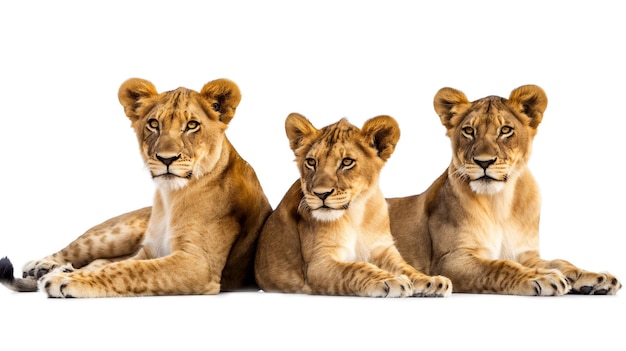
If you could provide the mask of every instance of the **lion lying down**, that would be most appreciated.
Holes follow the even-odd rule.
[[[235,150],[224,133],[241,98],[240,90],[234,82],[224,79],[210,81],[198,92],[184,88],[158,93],[152,83],[141,79],[129,79],[119,88],[119,99],[135,131],[142,156],[157,186],[153,206],[119,216],[92,228],[60,251],[42,259],[27,263],[24,269],[24,278],[14,279],[12,266],[6,258],[0,262],[0,281],[9,288],[20,291],[37,291],[37,285],[51,297],[92,297],[193,294],[215,294],[221,291],[254,287],[253,262],[258,234],[271,209],[253,169]]]
[[[301,175],[287,192],[275,211],[269,217],[260,235],[255,263],[255,276],[260,287],[265,291],[276,292],[384,297],[425,296],[449,296],[452,288],[448,278],[427,276],[406,263],[395,246],[390,231],[387,205],[378,183],[381,169],[394,150],[400,134],[396,121],[387,115],[369,119],[360,130],[343,119],[318,131],[306,118],[298,114],[290,114],[286,121],[286,131]]]
[[[462,92],[449,88],[442,88],[434,97],[434,107],[447,131],[452,147],[452,160],[447,170],[422,194],[407,197],[388,199],[392,233],[398,248],[405,259],[419,270],[429,274],[440,274],[452,279],[454,292],[513,294],[520,295],[615,294],[623,285],[610,273],[596,273],[583,270],[564,260],[543,260],[539,254],[539,236],[540,196],[538,188],[528,166],[532,143],[547,105],[547,98],[543,90],[537,86],[527,85],[513,90],[508,99],[492,96],[469,102]]]

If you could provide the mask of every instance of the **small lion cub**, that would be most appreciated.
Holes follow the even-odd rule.
[[[366,121],[361,130],[344,119],[318,130],[302,115],[293,112],[286,118],[286,131],[301,177],[291,186],[278,206],[268,219],[260,235],[255,264],[255,276],[261,289],[268,292],[274,292],[382,297],[433,296],[437,297],[450,296],[452,289],[451,280],[442,276],[427,276],[409,265],[399,254],[391,234],[387,205],[378,183],[381,169],[394,150],[400,136],[399,125],[390,116],[379,116]]]

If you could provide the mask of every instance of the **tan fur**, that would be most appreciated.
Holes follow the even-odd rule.
[[[434,107],[447,131],[452,147],[452,160],[447,170],[422,194],[401,198],[388,199],[392,231],[402,256],[416,268],[428,274],[442,274],[453,281],[454,292],[491,293],[525,295],[562,295],[568,293],[595,294],[615,294],[621,287],[621,283],[611,274],[585,271],[564,260],[543,260],[539,254],[540,193],[527,164],[530,157],[532,142],[547,105],[547,98],[543,90],[537,86],[527,85],[513,90],[508,99],[492,96],[469,102],[461,91],[444,87],[435,96]]]
[[[129,79],[119,88],[119,99],[136,133],[142,156],[157,186],[153,206],[114,218],[89,230],[62,250],[43,259],[27,263],[23,270],[26,277],[40,278],[38,287],[52,297],[91,297],[196,294],[210,294],[254,286],[253,263],[257,236],[271,209],[252,167],[240,157],[226,137],[225,131],[241,98],[240,90],[234,82],[224,79],[209,82],[198,92],[184,88],[158,94],[152,83],[141,79]]]
[[[443,277],[429,277],[419,272],[406,263],[397,251],[390,232],[387,206],[378,183],[380,171],[393,152],[401,133],[395,120],[387,115],[369,119],[360,130],[343,119],[318,131],[306,118],[298,114],[290,114],[286,121],[286,130],[290,145],[295,154],[301,177],[293,184],[266,223],[261,233],[255,263],[255,276],[260,287],[265,291],[274,292],[391,297],[416,296],[448,296],[452,291],[450,281]]]

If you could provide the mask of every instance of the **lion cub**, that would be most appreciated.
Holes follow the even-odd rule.
[[[269,217],[260,235],[255,263],[255,275],[260,288],[269,292],[276,292],[384,297],[427,296],[449,296],[452,289],[450,280],[444,277],[432,277],[424,275],[406,263],[397,250],[390,232],[387,204],[378,184],[381,169],[394,150],[400,135],[399,127],[393,117],[381,116],[368,120],[361,130],[343,119],[318,131],[304,116],[294,113],[287,116],[285,128],[301,176],[290,188],[276,209]]]
[[[496,96],[490,96],[470,102],[461,91],[450,88],[442,88],[434,97],[434,107],[447,131],[452,147],[452,159],[449,166],[423,194],[399,198],[388,199],[392,231],[400,251],[408,262],[428,274],[443,274],[452,280],[455,292],[512,294],[519,295],[562,295],[568,293],[603,295],[616,293],[623,285],[611,274],[585,271],[564,260],[545,260],[540,257],[539,244],[540,192],[528,166],[532,142],[547,106],[547,96],[539,86],[527,85],[513,90],[508,99]]]
[[[240,88],[233,82],[224,78],[210,81],[198,92],[185,88],[159,93],[151,82],[133,77],[119,87],[118,98],[136,134],[140,152],[156,186],[153,206],[131,212],[111,219],[90,229],[59,252],[26,264],[23,278],[14,279],[12,266],[7,259],[0,260],[0,282],[13,290],[26,291],[43,290],[51,297],[98,297],[199,294],[216,294],[221,291],[255,287],[253,265],[257,237],[264,222],[271,211],[271,207],[251,166],[239,155],[224,133],[241,99]]]

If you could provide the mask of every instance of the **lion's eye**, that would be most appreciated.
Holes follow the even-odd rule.
[[[186,129],[187,131],[192,130],[194,130],[198,128],[200,124],[198,123],[200,122],[194,121],[192,120],[187,123]]]
[[[155,119],[149,119],[147,123],[148,127],[152,129],[158,129],[159,127],[159,122]]]
[[[473,136],[474,134],[474,129],[472,127],[466,126],[468,127],[463,127],[462,132],[467,136]]]
[[[512,133],[513,132],[513,128],[508,126],[502,126],[500,129],[500,134],[503,135],[508,135]]]
[[[220,112],[221,108],[220,104],[218,103],[213,103],[212,106],[213,110],[217,112]]]
[[[315,169],[316,165],[316,160],[312,158],[308,158],[305,160],[305,164],[308,168],[312,169]]]
[[[341,168],[346,169],[348,169],[354,166],[355,162],[355,160],[350,158],[345,158],[342,160],[341,167]]]

